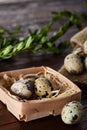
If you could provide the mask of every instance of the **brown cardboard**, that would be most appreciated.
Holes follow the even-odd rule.
[[[66,84],[67,86],[67,87],[64,92],[60,93],[58,97],[52,98],[44,98],[40,100],[41,99],[32,100],[28,100],[22,101],[24,100],[19,100],[16,96],[11,94],[9,90],[5,88],[0,84],[0,99],[7,107],[7,108],[18,120],[27,122],[28,121],[40,118],[51,115],[53,115],[55,116],[60,114],[63,106],[68,102],[73,100],[77,100],[80,101],[81,97],[81,91],[75,84],[65,77],[58,72],[48,67],[40,66],[42,67],[34,67],[25,69],[9,71],[5,72],[1,72],[0,75],[0,81],[4,74],[7,74],[11,76],[16,77],[21,74],[34,73],[36,73],[40,71],[46,71],[48,73],[52,74],[56,76],[56,79],[62,83]]]

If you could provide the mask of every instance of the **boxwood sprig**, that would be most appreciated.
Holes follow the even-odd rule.
[[[20,26],[16,28],[16,29],[9,33],[8,34],[6,38],[5,35],[5,29],[4,31],[1,27],[0,32],[0,59],[8,59],[16,55],[20,52],[27,49],[33,53],[38,53],[39,51],[40,50],[45,51],[49,51],[53,53],[63,53],[69,45],[66,41],[64,41],[57,45],[55,43],[60,37],[66,33],[71,26],[76,25],[77,28],[81,29],[82,24],[80,23],[79,16],[77,14],[69,12],[70,11],[64,11],[60,12],[54,12],[53,15],[52,20],[47,24],[40,30],[37,30],[33,31],[29,29],[29,34],[22,40],[21,40],[15,36],[20,30],[21,27]],[[48,34],[52,26],[55,22],[57,22],[63,18],[64,17],[68,18],[67,19],[62,26],[58,28],[56,34],[49,37]]]

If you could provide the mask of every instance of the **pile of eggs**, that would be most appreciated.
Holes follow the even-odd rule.
[[[64,66],[67,71],[71,74],[78,74],[82,73],[85,68],[87,71],[87,41],[84,42],[86,43],[84,43],[82,48],[80,48],[80,47],[76,49],[71,53],[66,56],[64,60]]]
[[[54,90],[52,83],[48,79],[44,77],[40,77],[39,75],[35,74],[27,74],[23,76],[23,77],[12,84],[10,90],[11,88],[11,92],[12,92],[18,96],[25,99],[30,99],[34,93],[40,100],[42,98],[49,97],[49,98],[53,96],[56,97],[54,96],[58,96],[59,90]]]

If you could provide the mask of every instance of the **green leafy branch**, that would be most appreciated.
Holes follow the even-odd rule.
[[[75,12],[63,11],[61,12],[55,12],[51,13],[53,14],[52,20],[47,24],[40,30],[35,30],[33,33],[29,28],[29,33],[27,37],[26,37],[22,40],[21,41],[18,37],[17,39],[15,35],[16,34],[20,31],[21,27],[19,26],[13,31],[6,34],[9,36],[5,37],[5,35],[6,31],[1,28],[0,31],[0,59],[7,59],[12,57],[16,55],[20,52],[27,49],[31,51],[33,53],[38,53],[39,50],[48,51],[52,52],[53,53],[59,53],[57,54],[64,52],[69,45],[66,41],[61,42],[58,46],[55,45],[55,41],[57,41],[60,37],[66,33],[71,26],[76,25],[77,28],[81,30],[82,24],[80,21],[81,18]],[[67,19],[65,23],[57,30],[56,34],[50,37],[48,37],[48,34],[53,24],[57,21],[57,22],[63,18],[66,17]]]

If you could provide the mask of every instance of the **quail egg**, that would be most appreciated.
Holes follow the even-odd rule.
[[[16,81],[16,82],[12,84],[11,89],[11,91],[15,94],[16,94],[20,97],[27,99],[29,99],[31,96],[33,92],[34,86],[31,81],[30,83],[28,80],[20,80]]]
[[[81,103],[77,101],[73,101],[68,103],[63,107],[61,114],[62,121],[66,124],[72,124],[70,125],[78,123],[80,120],[83,114],[83,107]]]
[[[87,54],[87,41],[85,41],[83,45],[83,49],[85,54]]]
[[[36,95],[40,97],[40,98],[44,97],[48,97],[46,96],[50,95],[51,92],[53,88],[50,81],[48,79],[44,78],[41,78],[41,77],[35,80],[35,91]]]
[[[83,64],[80,57],[77,55],[72,53],[68,55],[67,55],[64,60],[64,64],[65,68],[69,73],[74,74],[78,74],[82,72],[83,70]]]

